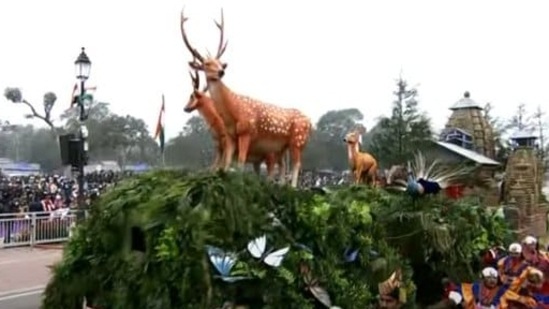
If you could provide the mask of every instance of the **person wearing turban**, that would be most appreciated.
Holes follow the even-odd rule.
[[[508,251],[509,255],[500,259],[497,264],[498,268],[498,272],[500,277],[501,282],[505,285],[511,284],[513,280],[520,276],[523,271],[528,267],[522,256],[522,246],[518,243],[514,243],[509,246]]]
[[[402,277],[401,270],[397,269],[386,281],[378,284],[379,296],[377,309],[398,309],[402,307],[406,302],[406,292],[402,286]]]
[[[531,236],[526,236],[522,242],[522,252],[524,259],[529,265],[533,267],[540,268],[543,264],[548,262],[549,260],[546,253],[539,249],[539,245],[538,241],[535,237]]]
[[[533,267],[529,267],[523,271],[521,275],[512,282],[503,297],[500,305],[500,309],[514,308],[511,305],[521,305],[525,308],[549,308],[549,295],[543,294],[544,276],[542,271]]]
[[[482,270],[481,276],[481,280],[473,283],[463,283],[457,287],[455,291],[450,292],[448,297],[450,301],[454,303],[456,306],[461,305],[462,308],[466,309],[489,308],[497,308],[504,293],[505,293],[506,289],[498,284],[498,271],[492,267],[487,267]]]

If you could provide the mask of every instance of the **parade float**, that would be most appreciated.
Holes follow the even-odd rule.
[[[65,249],[62,262],[54,267],[54,275],[45,292],[43,308],[77,308],[84,297],[97,308],[219,308],[226,302],[242,308],[325,308],[327,295],[331,305],[343,308],[364,308],[376,302],[380,284],[399,268],[402,274],[401,292],[411,307],[415,302],[434,303],[442,294],[441,279],[446,276],[463,281],[476,279],[478,271],[474,262],[481,252],[495,243],[504,243],[508,234],[507,226],[497,214],[465,200],[453,201],[441,195],[423,197],[418,201],[407,194],[391,193],[381,189],[359,186],[336,188],[324,193],[296,189],[261,180],[254,174],[228,173],[189,174],[163,171],[141,175],[125,181],[103,196],[92,208],[89,220],[78,227]],[[270,255],[284,249],[278,258]]]
[[[436,303],[444,297],[444,278],[456,282],[471,282],[479,278],[480,256],[493,246],[511,243],[510,230],[498,207],[488,207],[473,192],[474,184],[452,181],[464,174],[462,169],[435,175],[429,173],[424,164],[405,164],[393,170],[386,188],[360,184],[316,190],[295,188],[301,163],[301,153],[308,140],[310,120],[296,109],[283,109],[234,93],[221,82],[227,65],[219,60],[226,47],[222,34],[216,56],[203,57],[190,44],[183,27],[187,18],[182,17],[181,28],[185,45],[192,55],[190,69],[206,74],[212,109],[222,121],[232,149],[219,149],[218,171],[191,173],[175,171],[157,171],[136,176],[119,184],[92,205],[89,219],[77,228],[64,251],[63,260],[53,268],[53,276],[44,293],[43,309],[80,308],[84,299],[94,309],[129,308],[189,309],[270,308],[308,309],[319,308],[372,308],[382,303],[398,303],[391,308],[414,308]],[[489,143],[475,144],[491,131],[483,125],[474,125],[471,132],[462,128],[465,117],[480,119],[478,108],[472,105],[468,94],[455,109],[448,128],[426,153],[451,160],[471,162],[477,175],[489,174],[500,164],[474,151],[490,149]],[[291,186],[274,183],[252,173],[227,172],[234,155],[240,166],[249,161],[249,153],[260,157],[281,156],[286,152],[291,155]],[[360,153],[360,139],[358,134],[345,140],[354,153]],[[199,86],[195,84],[189,104],[194,102]],[[223,35],[223,21],[218,26]],[[354,176],[362,178],[364,170]]]

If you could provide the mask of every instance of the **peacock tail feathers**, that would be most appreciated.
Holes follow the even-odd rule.
[[[417,152],[414,156],[414,160],[407,162],[406,173],[406,177],[402,177],[402,166],[401,169],[394,167],[388,171],[387,179],[390,179],[390,187],[402,191],[407,191],[412,192],[417,191],[417,179],[423,179],[432,182],[436,182],[443,189],[457,182],[472,173],[475,168],[461,165],[456,167],[448,166],[440,163],[440,161],[436,159],[430,162],[429,162],[421,152]],[[400,177],[396,174],[401,174]]]

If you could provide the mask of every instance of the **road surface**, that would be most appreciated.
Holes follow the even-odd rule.
[[[5,309],[40,309],[41,297],[42,297],[43,287],[36,289],[31,289],[27,291],[21,291],[17,293],[8,295],[0,296],[0,308]]]
[[[0,309],[39,309],[40,305],[42,292],[50,277],[50,269],[47,267],[54,264],[61,259],[61,250],[49,250],[33,249],[26,247],[27,248],[0,249]]]

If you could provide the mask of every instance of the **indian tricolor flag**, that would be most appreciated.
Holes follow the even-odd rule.
[[[165,126],[164,122],[165,110],[165,101],[164,94],[162,94],[162,103],[160,113],[159,115],[155,133],[154,138],[155,139],[159,138],[159,143],[161,151],[161,153],[164,153],[165,135]]]
[[[71,96],[71,103],[70,108],[72,108],[74,104],[76,104],[80,95],[80,87],[78,82],[74,84],[74,85]],[[86,86],[85,89],[88,94],[93,94],[97,89],[97,87],[95,86]]]

